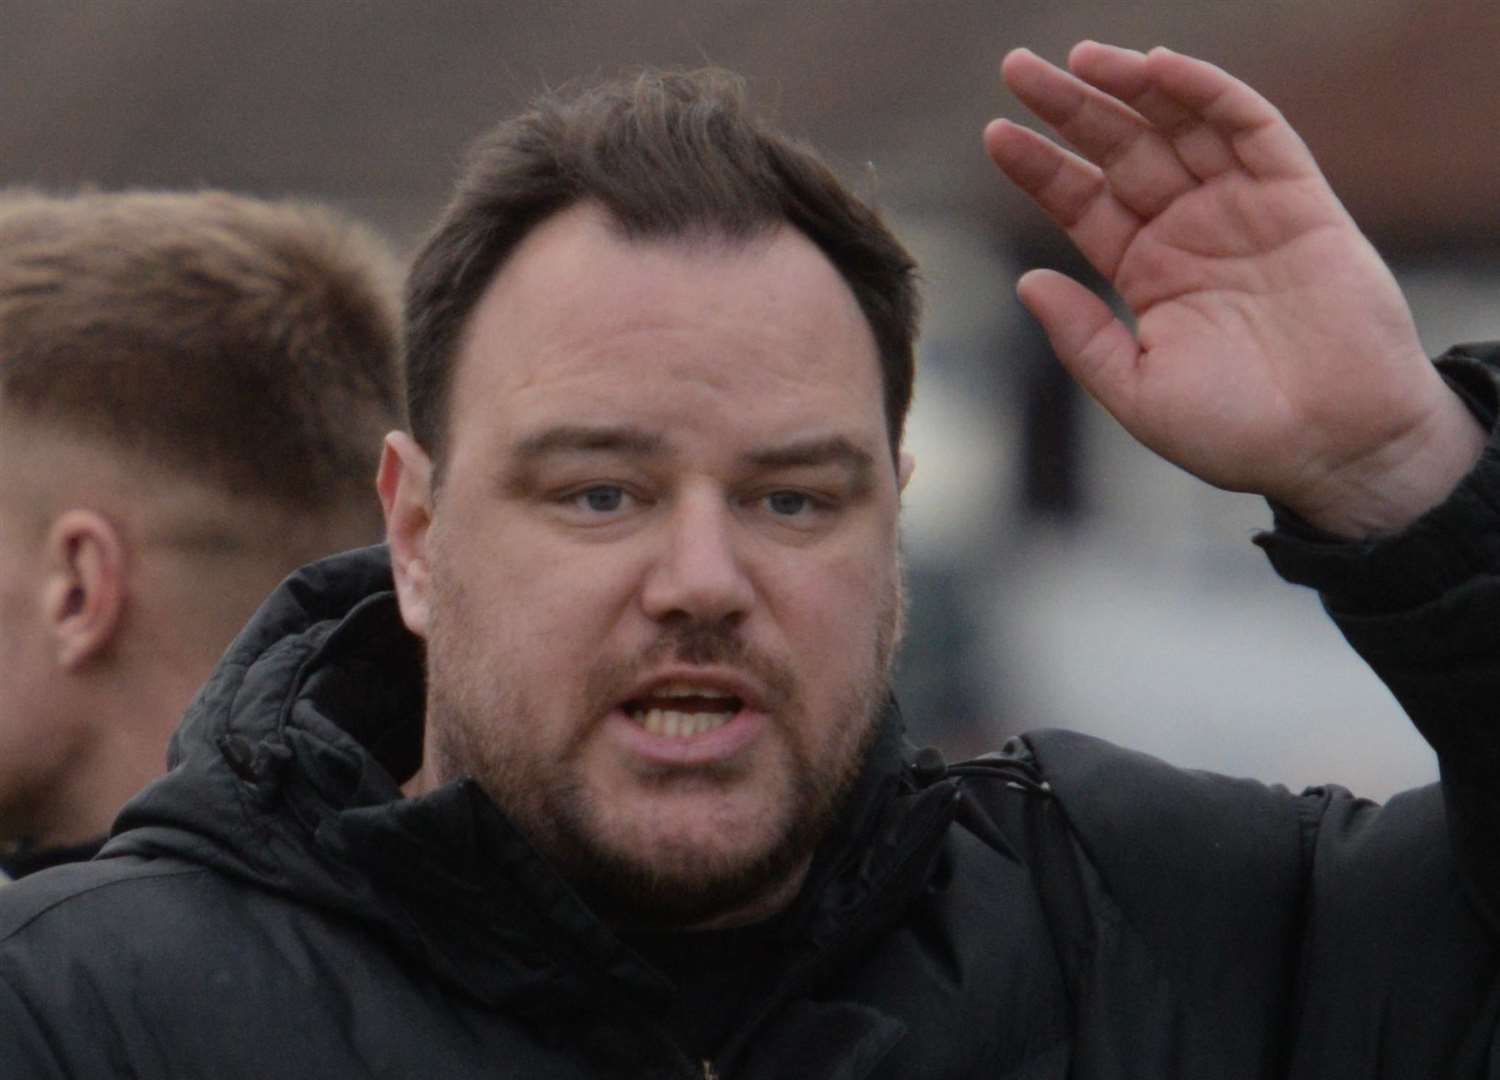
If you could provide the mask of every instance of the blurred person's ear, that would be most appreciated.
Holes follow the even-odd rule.
[[[117,528],[103,515],[87,509],[71,509],[60,514],[49,529],[46,540],[43,615],[54,644],[54,655],[60,669],[74,670],[96,657],[111,644],[121,625],[125,606],[126,550]]]
[[[427,545],[432,513],[431,498],[431,462],[425,451],[407,433],[394,431],[386,436],[377,477],[377,486],[385,516],[387,536],[397,596],[404,623],[412,632],[425,638],[428,630],[430,586]]]

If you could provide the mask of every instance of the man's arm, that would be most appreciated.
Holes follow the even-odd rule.
[[[1386,267],[1333,194],[1299,137],[1273,107],[1247,85],[1207,63],[1162,49],[1141,53],[1084,41],[1070,52],[1067,72],[1022,49],[1009,53],[1001,67],[1006,83],[1070,148],[1003,119],[987,126],[984,144],[995,163],[1054,219],[1119,294],[1135,317],[1133,330],[1082,285],[1052,271],[1034,271],[1021,278],[1019,296],[1043,325],[1062,363],[1137,439],[1162,456],[1218,487],[1263,494],[1328,533],[1353,539],[1398,531],[1448,496],[1480,455],[1485,433],[1426,360],[1405,301]]]
[[[1160,49],[1145,54],[1084,42],[1069,56],[1069,73],[1019,49],[1002,64],[1006,83],[1074,149],[1000,119],[986,128],[985,145],[998,166],[1052,216],[1121,295],[1135,317],[1133,332],[1083,286],[1052,272],[1036,271],[1021,279],[1020,296],[1043,324],[1063,364],[1145,445],[1213,485],[1263,494],[1278,505],[1278,529],[1260,540],[1283,577],[1318,588],[1343,632],[1391,688],[1440,757],[1449,822],[1466,890],[1492,929],[1500,932],[1500,794],[1500,737],[1490,723],[1500,677],[1500,434],[1495,434],[1497,347],[1450,354],[1437,368],[1423,356],[1409,311],[1390,273],[1333,195],[1302,142],[1276,110],[1249,87],[1209,64]]]

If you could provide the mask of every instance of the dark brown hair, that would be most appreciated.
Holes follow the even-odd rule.
[[[914,379],[913,344],[918,316],[914,261],[872,209],[845,188],[814,152],[774,131],[749,113],[741,79],[720,69],[688,73],[647,72],[568,94],[549,94],[475,143],[449,205],[415,259],[406,291],[407,405],[414,436],[441,466],[454,362],[470,315],[488,284],[527,232],[544,219],[586,200],[603,206],[627,238],[648,240],[707,234],[741,241],[788,223],[818,246],[847,282],[872,329],[882,367],[886,418],[893,457],[899,446]]]
[[[273,203],[222,193],[117,192],[54,196],[28,192],[0,193],[0,407],[127,450],[235,494],[263,498],[320,518],[351,510],[378,518],[372,480],[382,432],[401,423],[398,267],[387,246],[371,232],[323,208],[293,203]]]

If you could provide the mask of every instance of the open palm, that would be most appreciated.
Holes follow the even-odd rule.
[[[997,165],[1050,215],[1113,286],[1133,315],[1133,332],[1103,301],[1063,275],[1039,270],[1023,277],[1019,290],[1070,371],[1140,442],[1212,484],[1269,495],[1333,531],[1356,536],[1398,527],[1445,496],[1477,455],[1482,435],[1424,358],[1410,313],[1391,275],[1332,193],[1302,142],[1275,109],[1248,86],[1207,63],[1161,49],[1146,54],[1087,42],[1073,49],[1067,72],[1022,49],[1008,54],[1001,69],[1009,87],[1072,147],[1071,151],[1026,128],[999,119],[985,131],[986,147]]]

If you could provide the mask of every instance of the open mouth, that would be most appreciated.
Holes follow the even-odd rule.
[[[649,694],[624,702],[621,707],[630,719],[653,735],[682,738],[700,734],[724,726],[742,709],[743,703],[739,697],[719,689],[682,683],[670,683],[654,688]]]

